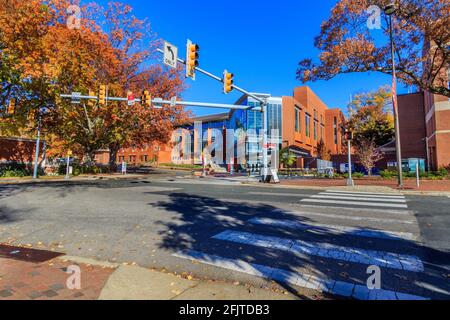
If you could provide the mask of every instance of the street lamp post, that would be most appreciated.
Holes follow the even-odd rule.
[[[39,162],[39,158],[41,134],[41,118],[40,109],[38,112],[38,119],[37,136],[35,153],[34,166],[33,174],[33,178],[35,181],[38,177]]]
[[[392,95],[395,129],[396,150],[397,160],[398,182],[398,188],[403,188],[404,184],[403,183],[402,157],[401,150],[400,129],[399,122],[397,92],[396,65],[395,64],[395,46],[393,36],[393,14],[397,11],[397,7],[394,0],[388,5],[387,5],[384,11],[389,18],[389,24],[390,44],[391,48],[392,68]]]

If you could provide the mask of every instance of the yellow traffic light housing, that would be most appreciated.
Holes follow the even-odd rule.
[[[28,121],[32,122],[33,121],[36,119],[37,110],[33,108],[29,110],[28,117]]]
[[[100,85],[98,99],[99,97],[99,105],[104,106],[106,106],[107,100],[107,86],[105,85]]]
[[[88,107],[89,107],[93,108],[95,105],[95,99],[88,99]],[[89,94],[90,97],[94,97],[96,96],[95,91],[91,91],[90,89]]]
[[[16,104],[16,100],[14,99],[10,99],[7,112],[10,115],[14,115],[15,113]]]
[[[141,103],[143,106],[150,107],[152,106],[152,99],[149,91],[148,90],[144,90],[142,94]]]
[[[186,77],[195,80],[195,68],[199,66],[199,55],[200,47],[196,44],[192,43],[189,39],[187,45],[186,66]]]
[[[226,94],[230,93],[233,89],[234,79],[234,74],[230,73],[226,70],[224,72],[224,77],[223,81],[224,85],[224,93]]]

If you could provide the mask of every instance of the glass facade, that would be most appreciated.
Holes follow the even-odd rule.
[[[247,132],[246,149],[246,160],[249,165],[262,165],[262,137],[263,117],[262,112],[250,110],[234,110],[230,112],[229,120],[213,121],[202,123],[203,137],[203,149],[208,145],[208,136],[206,133],[209,129],[213,129],[212,132],[219,130],[223,131],[227,129],[237,130],[242,129]],[[268,125],[267,123],[268,139],[273,143],[277,143],[281,149],[282,141],[282,98],[269,98],[267,109]],[[252,107],[259,107],[260,103],[250,98],[242,101],[241,105]],[[194,131],[194,125],[186,127],[186,130]],[[235,136],[235,156],[237,153],[237,140]],[[276,136],[272,136],[273,130],[277,130]]]

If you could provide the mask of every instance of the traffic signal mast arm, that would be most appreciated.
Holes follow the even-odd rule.
[[[250,108],[247,106],[235,105],[223,104],[209,103],[199,102],[177,101],[176,104],[181,106],[200,107],[204,107],[222,109],[246,110],[250,109],[256,111],[262,111],[262,107]],[[173,101],[165,100],[159,98],[155,98],[151,100],[152,105],[170,105]],[[127,102],[129,98],[115,97],[108,97],[107,99],[108,101]],[[85,96],[81,95],[77,97],[80,99],[87,99],[98,100],[98,96]],[[70,94],[61,94],[60,97],[65,98],[71,98],[74,97]],[[134,99],[137,103],[141,102],[141,99]]]
[[[232,86],[233,89],[238,91],[258,101],[264,105],[266,105],[267,101],[239,87],[234,84]],[[222,83],[224,83],[224,79],[198,67],[195,67],[195,70],[209,77]],[[186,65],[186,61],[182,60],[183,59],[177,58],[178,62],[182,64]],[[157,49],[157,51],[163,54],[164,54],[164,50],[160,49]],[[256,111],[256,108],[251,109]]]

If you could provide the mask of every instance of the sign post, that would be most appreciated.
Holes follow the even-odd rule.
[[[67,158],[66,162],[67,160],[66,167],[66,174],[65,178],[66,180],[70,179],[70,158],[72,155],[72,151],[69,150],[67,153]]]
[[[351,130],[346,130],[345,134],[346,134],[347,141],[348,147],[348,173],[347,186],[349,187],[353,187],[355,186],[354,181],[352,175],[352,167],[351,148],[351,142],[353,139],[353,132],[349,131]]]

